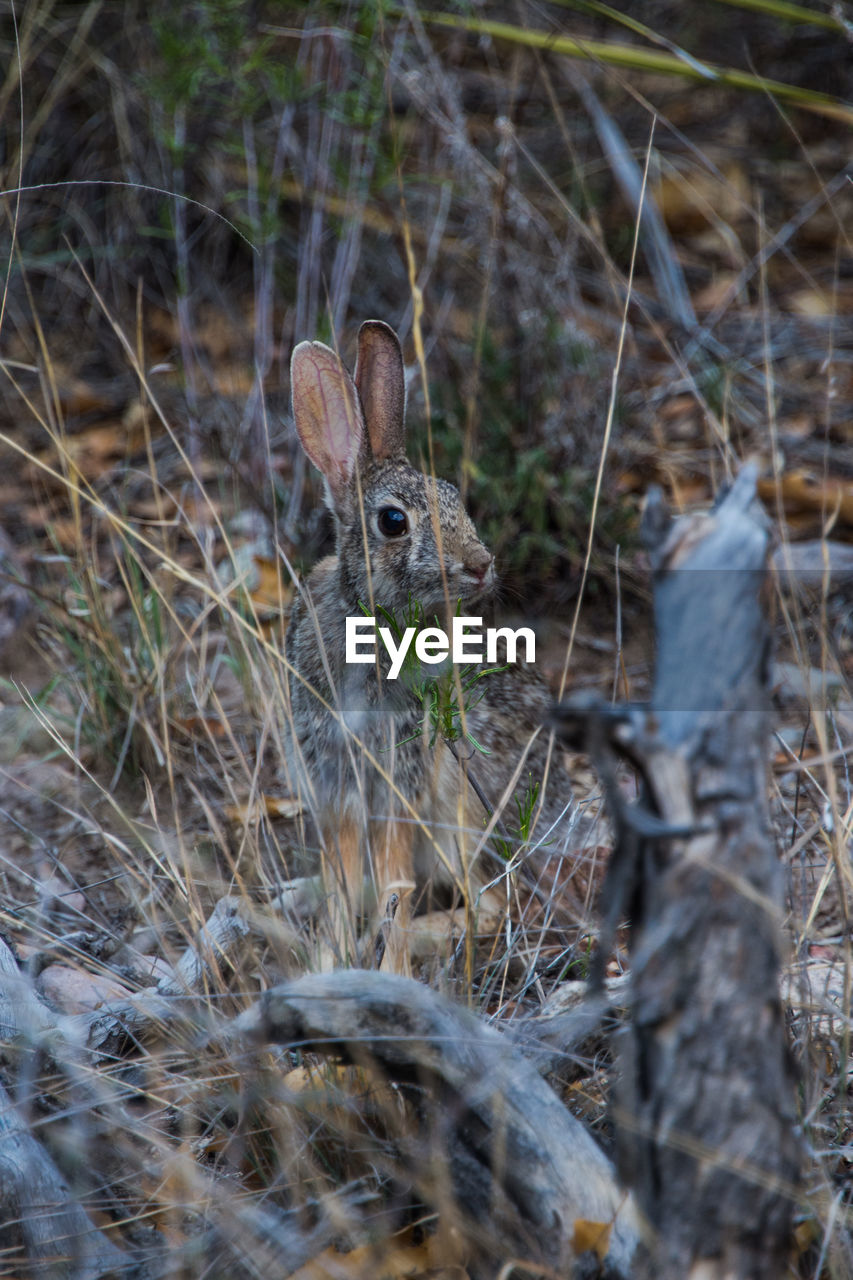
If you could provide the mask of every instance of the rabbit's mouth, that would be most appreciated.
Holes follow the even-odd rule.
[[[447,573],[445,584],[436,591],[421,590],[417,597],[426,617],[442,620],[445,624],[459,611],[460,605],[465,612],[475,611],[492,598],[494,591],[494,579],[491,575],[485,582],[468,578],[464,575]]]
[[[495,587],[495,576],[492,564],[470,568],[457,563],[446,564],[440,581],[431,583],[431,590],[424,581],[421,597],[421,603],[431,608],[450,607],[451,613],[459,602],[466,608],[470,608],[491,598]]]
[[[460,585],[460,598],[467,604],[475,604],[488,598],[493,594],[494,581],[491,575],[487,581],[470,582],[463,579]]]
[[[493,563],[491,559],[486,565],[472,569],[466,568],[457,574],[458,593],[460,598],[467,605],[473,605],[491,598],[495,587],[495,576]]]

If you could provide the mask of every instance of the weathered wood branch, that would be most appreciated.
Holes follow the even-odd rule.
[[[61,1051],[64,1044],[76,1054],[83,1050],[103,1056],[119,1054],[129,1042],[154,1036],[174,1015],[177,1000],[202,992],[207,982],[217,982],[216,971],[224,964],[233,964],[234,951],[252,931],[244,900],[231,897],[221,899],[190,945],[183,952],[173,968],[154,986],[124,1000],[111,1001],[91,1013],[60,1014],[39,999],[28,976],[22,973],[9,947],[0,938],[0,1043],[19,1040],[25,1045],[37,1043],[47,1052]]]
[[[0,1084],[0,1252],[23,1273],[54,1277],[58,1280],[96,1280],[133,1274],[151,1280],[211,1265],[239,1269],[248,1258],[260,1274],[282,1273],[282,1257],[294,1271],[331,1245],[349,1216],[356,1221],[352,1195],[325,1200],[316,1206],[316,1222],[307,1225],[300,1211],[281,1211],[273,1205],[259,1206],[235,1197],[233,1183],[215,1177],[189,1157],[176,1153],[187,1201],[200,1206],[196,1224],[184,1241],[168,1240],[152,1230],[140,1256],[121,1250],[91,1222],[80,1200],[30,1126],[26,1112]],[[118,1132],[141,1132],[139,1115],[128,1110],[126,1083],[93,1069],[111,1055],[174,1025],[192,996],[206,986],[248,932],[247,912],[241,900],[223,898],[159,987],[104,1007],[91,1014],[61,1015],[40,999],[31,976],[20,968],[10,948],[0,938],[0,1044],[10,1066],[18,1062],[26,1086],[22,1093],[31,1096],[34,1083],[33,1066],[40,1056],[62,1066],[78,1117],[90,1112],[94,1132],[112,1124]]]
[[[103,1276],[123,1274],[127,1256],[95,1228],[41,1143],[33,1136],[6,1089],[0,1083],[0,1253],[11,1258],[27,1258],[35,1274],[47,1274],[60,1280],[98,1280]],[[39,1040],[56,1029],[56,1015],[36,997],[31,979],[20,970],[11,949],[0,938],[0,1045],[18,1036]]]
[[[30,975],[22,971],[9,947],[0,938],[0,1044],[24,1064],[35,1050],[48,1055],[76,1079],[88,1080],[87,1072],[78,1068],[115,1052],[141,1036],[149,1035],[173,1015],[176,996],[196,992],[248,931],[240,902],[224,898],[158,989],[106,1006],[91,1014],[61,1015],[39,999]],[[101,1276],[125,1274],[128,1257],[94,1226],[41,1142],[33,1135],[6,1090],[0,1084],[0,1251],[22,1261],[36,1274],[44,1273],[61,1280],[97,1280]],[[97,1106],[98,1090],[85,1090],[84,1105]]]
[[[654,572],[657,668],[651,707],[622,709],[570,703],[559,710],[558,721],[576,740],[580,726],[606,779],[619,755],[641,771],[646,792],[639,806],[627,808],[614,787],[607,787],[619,839],[605,887],[608,924],[627,915],[631,923],[631,1019],[620,1043],[620,1084],[615,1096],[618,1166],[656,1233],[639,1276],[775,1280],[786,1271],[799,1160],[795,1128],[794,1081],[779,990],[782,925],[781,876],[770,831],[767,808],[767,699],[769,634],[761,603],[770,535],[754,500],[755,473],[746,469],[711,516],[670,520],[659,497],[650,501],[645,530]]]
[[[182,953],[170,974],[163,977],[157,986],[129,1000],[111,1003],[93,1013],[77,1016],[78,1033],[86,1048],[103,1056],[121,1053],[127,1042],[157,1034],[174,1016],[177,1001],[203,990],[206,982],[211,981],[218,986],[216,972],[225,963],[231,964],[233,951],[251,933],[245,903],[239,898],[227,897],[220,900],[192,943]]]
[[[33,1039],[39,1038],[56,1025],[56,1015],[36,996],[31,978],[20,970],[17,960],[8,945],[0,937],[0,1045],[20,1035]]]
[[[50,1276],[54,1280],[99,1280],[103,1277],[124,1275],[128,1256],[94,1226],[41,1144],[32,1136],[5,1089],[0,1084],[0,1253],[7,1258],[27,1258],[29,1274]]]
[[[628,1275],[637,1237],[634,1209],[616,1183],[610,1163],[587,1132],[506,1038],[439,994],[415,982],[386,973],[353,970],[310,976],[274,988],[234,1024],[239,1034],[343,1057],[413,1091],[423,1117],[423,1130],[408,1153],[408,1175],[422,1196],[435,1202],[437,1161],[446,1170],[438,1209],[446,1209],[451,1200],[461,1214],[462,1228],[492,1260],[516,1255],[566,1273],[575,1259],[578,1222],[609,1223],[609,1275]]]

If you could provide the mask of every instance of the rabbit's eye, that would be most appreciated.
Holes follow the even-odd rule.
[[[385,507],[380,510],[377,517],[377,526],[381,534],[387,537],[398,537],[408,532],[408,520],[405,512],[398,507]]]

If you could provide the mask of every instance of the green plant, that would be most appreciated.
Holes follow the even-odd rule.
[[[541,789],[541,782],[529,774],[523,795],[516,794],[514,798],[517,814],[517,825],[504,833],[496,832],[492,838],[493,847],[507,864],[530,843],[531,829],[537,802]]]
[[[174,694],[170,692],[170,671],[176,652],[168,602],[135,548],[123,537],[115,537],[112,548],[113,565],[121,585],[118,592],[126,598],[126,608],[119,613],[115,610],[116,583],[102,576],[96,564],[65,557],[68,570],[62,606],[55,609],[53,627],[56,640],[64,651],[63,674],[55,683],[56,689],[73,708],[73,738],[114,763],[114,782],[124,771],[134,775],[142,766],[163,758],[160,744],[165,734],[155,728],[156,722],[173,710]]]
[[[564,400],[564,381],[576,371],[590,377],[599,357],[564,327],[543,320],[542,341],[534,343],[539,364],[532,372],[529,360],[487,330],[483,340],[476,397],[482,441],[474,450],[474,461],[468,463],[468,503],[484,542],[494,552],[502,581],[521,594],[527,585],[563,575],[567,566],[577,565],[586,539],[593,497],[595,458],[555,466],[556,442],[546,439],[542,426]],[[465,411],[458,385],[435,386],[432,395],[436,465],[441,474],[455,476],[463,464]],[[632,541],[629,513],[615,502],[602,513],[598,531],[604,547]]]
[[[423,709],[422,728],[403,741],[412,741],[428,730],[430,748],[440,738],[449,743],[464,739],[478,752],[488,754],[487,749],[478,742],[467,726],[466,717],[486,693],[481,683],[493,674],[505,670],[505,666],[479,667],[472,664],[455,665],[448,661],[435,671],[428,669],[417,657],[413,643],[406,651],[399,677]],[[441,625],[436,617],[433,622],[427,622],[422,604],[411,596],[401,618],[379,604],[376,609],[392,632],[398,644],[408,629],[413,627],[417,634],[427,626]],[[365,616],[372,616],[364,603],[360,601],[360,607]],[[456,611],[458,617],[462,601],[457,601]]]

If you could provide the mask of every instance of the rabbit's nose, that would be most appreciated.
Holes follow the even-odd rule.
[[[493,562],[493,557],[482,545],[466,557],[465,568],[477,581],[479,585],[483,585],[490,570]]]

